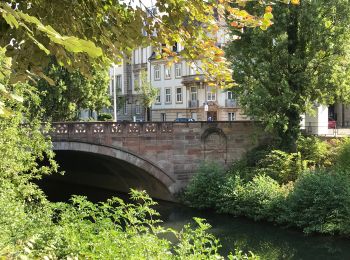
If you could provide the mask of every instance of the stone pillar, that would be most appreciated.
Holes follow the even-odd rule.
[[[305,128],[307,133],[319,135],[324,135],[328,134],[328,107],[323,105],[318,105],[320,106],[314,107],[314,115],[305,114]]]

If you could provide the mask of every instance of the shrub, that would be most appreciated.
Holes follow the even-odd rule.
[[[256,174],[265,175],[269,176],[276,181],[281,184],[283,183],[287,183],[291,181],[295,181],[302,173],[306,168],[306,164],[301,158],[300,153],[288,153],[278,150],[273,150],[262,159],[258,163],[255,171]]]
[[[327,141],[321,141],[318,137],[310,136],[308,137],[300,136],[297,142],[297,150],[301,153],[303,161],[304,160],[306,160],[309,167],[318,167],[316,168],[324,167],[328,167],[332,165],[333,161],[332,161],[330,156],[331,144],[326,142]]]
[[[252,181],[243,186],[240,186],[237,190],[237,197],[236,210],[235,215],[242,215],[246,216],[255,220],[266,219],[272,221],[279,213],[282,204],[288,191],[283,187],[285,186],[280,186],[277,182],[268,176],[259,175],[254,177]]]
[[[111,121],[113,118],[111,114],[107,113],[100,113],[98,116],[98,120],[101,121]]]
[[[238,216],[246,216],[255,220],[266,219],[271,221],[278,216],[288,191],[288,189],[284,186],[279,185],[275,180],[267,176],[261,175],[257,175],[248,183],[244,184],[239,176],[230,176],[221,190],[220,194],[220,198],[218,201],[218,207],[220,212],[232,214]]]
[[[295,184],[294,190],[288,195],[286,202],[286,210],[283,221],[304,229],[305,232],[335,233],[348,234],[350,233],[350,221],[349,217],[350,213],[350,184],[347,176],[339,174],[330,174],[323,170],[303,175]]]
[[[259,146],[247,152],[243,158],[234,162],[233,163],[228,172],[229,174],[239,176],[245,181],[251,181],[254,177],[254,176],[258,174],[256,171],[258,163],[266,157],[271,151],[271,147],[267,146]]]
[[[198,171],[193,177],[183,195],[185,200],[189,206],[201,209],[210,208],[215,208],[217,202],[220,197],[219,191],[223,185],[225,181],[225,170],[221,166],[216,163],[205,163],[200,167]]]
[[[339,171],[345,173],[345,172],[350,173],[350,140],[348,139],[346,139],[339,145],[338,152],[335,157],[335,162],[336,160],[335,167],[336,171]]]
[[[44,205],[41,210],[32,210],[24,203],[16,199],[16,194],[9,188],[6,193],[0,191],[0,229],[0,259],[11,259],[126,259],[225,259],[217,253],[220,245],[218,240],[206,231],[211,227],[202,219],[195,219],[196,227],[186,225],[182,231],[177,231],[160,227],[157,219],[158,213],[150,207],[156,204],[144,192],[132,191],[132,199],[138,203],[129,204],[118,198],[114,198],[102,203],[97,204],[87,201],[84,197],[78,196],[74,197],[71,204],[63,203],[49,203]],[[237,251],[237,255],[229,255],[229,259],[259,259],[253,255],[244,255]],[[170,233],[177,238],[176,244],[160,236],[165,233]]]
[[[227,213],[235,215],[239,215],[237,211],[237,205],[239,202],[240,197],[238,196],[240,193],[244,188],[244,183],[242,179],[239,175],[236,175],[228,174],[225,182],[222,186],[219,192],[219,198],[217,202],[216,206],[219,212],[223,213]]]

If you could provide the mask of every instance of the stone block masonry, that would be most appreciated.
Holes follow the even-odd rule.
[[[202,162],[214,161],[228,167],[234,161],[240,158],[248,151],[270,137],[262,130],[258,123],[251,121],[237,121],[221,122],[189,122],[185,123],[163,122],[122,123],[110,122],[73,122],[53,123],[53,130],[50,134],[54,143],[54,150],[71,150],[101,154],[121,160],[141,168],[151,176],[159,181],[173,194],[184,188]]]

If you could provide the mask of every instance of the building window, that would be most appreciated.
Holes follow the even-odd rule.
[[[212,89],[213,88],[208,88],[207,93],[207,100],[210,101],[216,101],[216,90]]]
[[[171,103],[171,89],[170,88],[166,88],[165,91],[165,103]]]
[[[115,96],[113,95],[114,89],[114,81],[113,76],[110,81],[110,89],[109,93],[110,91],[110,96]]]
[[[161,102],[161,92],[159,88],[157,90],[156,104],[160,104]]]
[[[141,110],[140,103],[141,102],[137,101],[135,107],[135,112],[137,115],[141,114]]]
[[[160,65],[159,67],[158,65],[154,67],[154,80],[160,80],[161,79],[160,70]]]
[[[134,89],[135,91],[139,90],[140,86],[139,74],[134,74],[134,84],[133,82]]]
[[[179,64],[175,64],[175,78],[180,78],[182,76],[181,69],[182,68],[181,63],[177,63]]]
[[[127,105],[127,100],[124,101],[123,111],[124,115],[127,115],[128,110],[127,112],[127,107],[128,103]]]
[[[197,113],[195,112],[191,112],[191,118],[195,120],[196,122],[197,120]]]
[[[166,120],[166,113],[161,113],[161,121],[165,122]]]
[[[189,64],[189,75],[195,75],[196,73],[196,64],[192,62],[192,63]]]
[[[197,100],[197,88],[195,87],[191,87],[191,99],[192,101]]]
[[[228,121],[234,121],[235,119],[235,113],[233,112],[229,112],[228,115]]]
[[[176,102],[178,103],[182,103],[183,99],[182,101],[182,88],[180,87],[178,88],[176,88]]]
[[[116,75],[115,79],[116,81],[116,92],[119,93],[117,92],[122,92],[122,75]]]
[[[167,79],[171,79],[171,67],[170,66],[166,66],[165,64],[164,69],[164,78]]]
[[[229,100],[233,100],[234,99],[233,96],[233,92],[231,91],[227,91],[227,99]]]

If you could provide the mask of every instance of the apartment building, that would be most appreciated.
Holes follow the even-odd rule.
[[[199,61],[197,64],[183,60],[177,63],[170,64],[164,60],[151,57],[150,62],[150,79],[152,86],[158,89],[158,96],[156,101],[152,107],[152,121],[173,121],[177,118],[192,118],[197,121],[208,121],[206,120],[221,121],[244,120],[248,118],[242,114],[237,101],[231,91],[222,90],[214,86],[209,86],[203,75],[198,72],[200,65]]]
[[[139,89],[141,84],[141,77],[143,73],[147,74],[149,64],[148,59],[151,55],[151,47],[141,47],[134,50],[130,58],[125,58],[120,64],[112,66],[109,71],[110,76],[109,95],[110,93],[112,107],[108,110],[112,114],[114,114],[114,99],[116,100],[117,116],[117,121],[144,121],[151,116],[147,116],[147,110],[143,104],[143,95]]]

